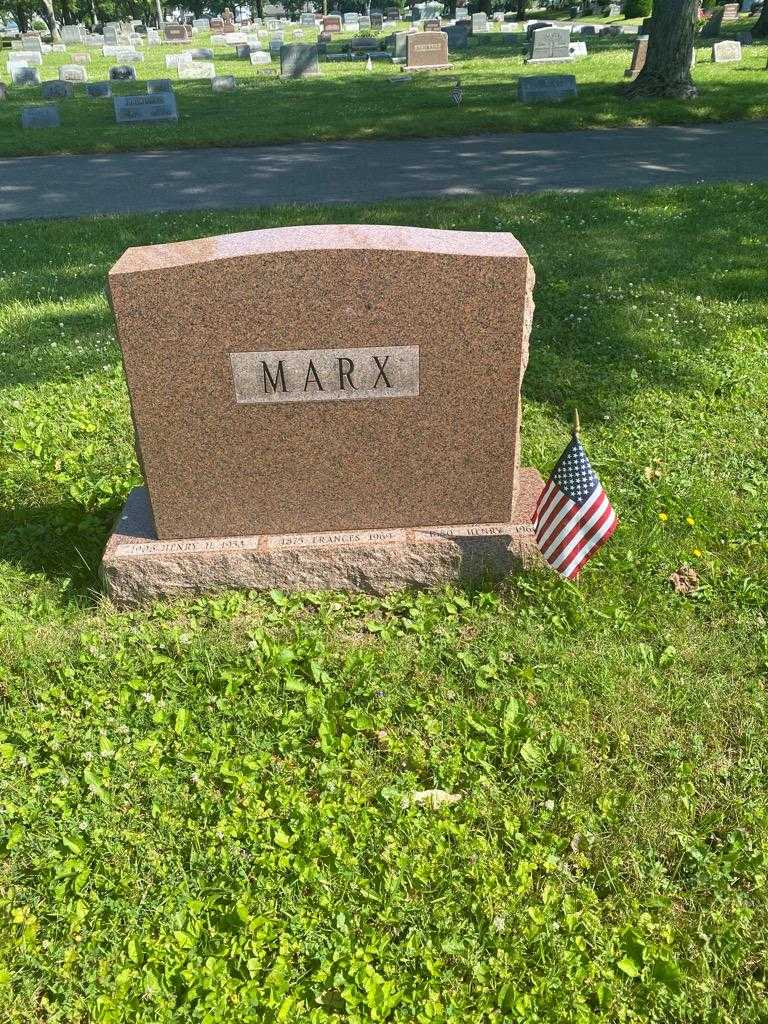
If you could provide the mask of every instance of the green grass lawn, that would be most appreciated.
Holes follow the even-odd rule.
[[[0,1018],[5,1022],[369,1022],[635,1022],[732,1024],[766,1020],[768,829],[768,633],[766,400],[768,395],[768,186],[746,185],[625,193],[279,210],[28,223],[0,227],[0,500]],[[98,596],[95,570],[112,521],[138,476],[125,388],[104,289],[106,271],[126,247],[228,231],[335,219],[514,232],[537,269],[536,312],[524,392],[523,461],[547,472],[565,444],[570,409],[580,407],[585,444],[621,517],[621,528],[574,585],[537,571],[495,590],[447,590],[423,596],[222,595],[118,613]],[[442,809],[408,806],[408,793],[434,786],[463,796]],[[684,564],[700,574],[695,594],[674,594],[667,577]]]
[[[177,81],[175,69],[165,69],[165,55],[177,51],[170,46],[146,48],[146,60],[137,66],[138,78],[171,77],[178,99],[179,121],[145,125],[115,124],[112,100],[88,100],[83,86],[76,86],[75,98],[59,102],[61,128],[25,131],[21,127],[21,106],[40,101],[40,88],[12,88],[7,101],[0,104],[0,156],[62,152],[86,152],[360,138],[443,136],[500,131],[569,129],[667,123],[690,123],[768,117],[768,42],[745,47],[741,63],[713,65],[710,42],[699,43],[694,79],[701,92],[696,101],[626,101],[622,95],[623,72],[630,64],[634,38],[586,39],[591,56],[568,65],[525,66],[522,54],[524,36],[520,34],[514,47],[495,41],[502,36],[489,32],[488,39],[452,56],[455,72],[417,73],[409,84],[395,87],[388,81],[400,73],[396,66],[377,62],[369,74],[363,62],[322,64],[322,77],[286,82],[236,58],[232,46],[214,46],[216,72],[238,77],[236,93],[213,95],[208,81]],[[517,79],[522,74],[575,73],[579,89],[579,97],[559,104],[520,104],[516,98]],[[90,81],[105,80],[111,61],[96,51],[88,70]],[[58,77],[57,67],[71,59],[64,54],[46,55],[41,79]],[[465,90],[461,107],[452,104],[449,93],[458,74]],[[118,84],[114,92],[142,92],[143,84]],[[194,46],[208,45],[208,36],[196,36]],[[4,53],[0,77],[8,81]],[[746,18],[728,34],[751,23]],[[337,50],[343,44],[337,40],[330,47]]]

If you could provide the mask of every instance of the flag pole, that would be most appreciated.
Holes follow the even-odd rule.
[[[572,430],[572,434],[574,438],[578,437],[580,430],[580,422],[578,410],[576,407],[573,411]]]

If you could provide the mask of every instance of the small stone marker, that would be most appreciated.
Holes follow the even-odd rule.
[[[577,89],[575,75],[543,75],[541,76],[521,76],[518,81],[518,100],[523,103],[538,102],[557,102],[577,96]]]
[[[280,50],[280,77],[297,78],[316,76],[320,74],[317,46],[306,44],[291,44],[282,46]]]
[[[632,55],[630,67],[624,71],[624,77],[634,80],[643,68],[645,64],[649,39],[649,36],[638,36],[635,42]]]
[[[307,27],[314,28],[315,26],[315,18],[314,14],[305,12],[300,15],[300,24]]]
[[[84,27],[79,25],[62,25],[60,30],[62,41],[66,44],[85,44],[87,32]]]
[[[472,15],[471,24],[471,30],[472,34],[483,33],[488,31],[487,15],[481,12]]]
[[[109,292],[122,351],[145,487],[133,492],[105,552],[101,575],[113,600],[128,604],[170,593],[194,593],[223,587],[367,590],[377,592],[506,574],[534,561],[535,543],[529,517],[543,484],[537,472],[519,468],[520,386],[527,361],[534,277],[526,252],[509,233],[441,231],[404,227],[326,225],[275,229],[128,250],[109,273]],[[240,316],[231,316],[231,281],[237,280]]]
[[[112,90],[110,82],[96,82],[92,83],[86,84],[86,95],[90,98],[94,99],[109,98],[112,96]]]
[[[90,64],[92,60],[91,54],[86,53],[74,53],[71,55],[71,59],[75,64],[82,65]]]
[[[216,93],[231,92],[235,90],[236,84],[234,75],[216,75],[211,82],[213,92]]]
[[[189,52],[189,56],[192,61],[214,61],[214,51],[209,48],[198,48]]]
[[[248,60],[250,58],[251,48],[250,44],[237,44],[235,47],[235,54],[238,59]]]
[[[113,100],[116,123],[131,123],[162,120],[178,120],[175,95],[171,92],[163,92],[146,95],[114,96]]]
[[[119,65],[110,67],[109,72],[109,79],[112,81],[132,81],[136,80],[136,71],[134,67],[130,65]]]
[[[165,64],[166,68],[177,68],[184,63],[191,63],[192,59],[190,53],[186,52],[181,53],[165,55]]]
[[[742,61],[741,43],[730,40],[726,40],[714,44],[712,51],[712,61],[716,63],[733,62]]]
[[[530,34],[530,53],[526,63],[537,64],[563,62],[573,59],[569,51],[570,33],[569,29],[547,27],[536,29]]]
[[[31,68],[32,66],[41,67],[43,60],[41,54],[30,51],[20,51],[17,56],[12,56],[7,63],[7,69],[10,73],[12,64],[22,64]]]
[[[17,65],[13,65],[11,69],[11,76],[13,85],[18,86],[36,86],[40,85],[40,76],[37,67],[30,67]]]
[[[723,12],[722,21],[727,22],[737,20],[739,16],[739,3],[728,3],[723,6]]]
[[[30,106],[22,108],[21,117],[22,129],[33,129],[54,128],[60,126],[60,118],[58,110],[55,105],[48,105],[44,106]]]
[[[186,80],[213,79],[216,74],[213,62],[193,61],[186,63],[182,63],[178,65],[178,77],[182,80]]]
[[[448,60],[448,39],[445,33],[439,31],[407,34],[406,66],[409,71],[447,68],[451,66]]]
[[[152,79],[146,81],[146,88],[147,94],[172,93],[173,89],[172,83],[170,79]]]
[[[74,85],[67,81],[53,80],[42,82],[42,98],[47,100],[54,99],[64,99],[71,98],[74,94]]]
[[[467,19],[469,16],[469,11],[467,7],[456,7],[455,19],[458,21]]]
[[[8,92],[7,87],[4,83],[0,83],[0,102],[7,100]]]
[[[378,32],[382,31],[383,27],[383,18],[382,14],[372,12],[370,16],[370,26],[372,30]]]
[[[250,62],[252,66],[271,64],[271,54],[265,51],[257,51],[250,54]]]
[[[324,31],[332,33],[337,33],[343,31],[343,25],[341,17],[336,15],[331,15],[323,18],[322,23],[323,32]]]
[[[85,83],[88,79],[88,74],[86,68],[78,64],[73,64],[69,65],[61,65],[58,72],[60,81],[70,83]]]

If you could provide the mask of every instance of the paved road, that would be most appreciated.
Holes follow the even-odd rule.
[[[750,181],[768,177],[768,121],[555,133],[525,133],[456,138],[311,143],[249,148],[218,148],[103,155],[78,155],[0,159],[0,220],[240,207],[300,202],[372,201],[408,197],[444,198],[465,195],[567,190],[610,189],[721,181]]]

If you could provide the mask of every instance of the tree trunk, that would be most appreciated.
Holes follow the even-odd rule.
[[[526,17],[527,0],[517,0],[516,17],[518,21],[524,21]]]
[[[164,20],[164,18],[161,0],[156,0],[156,4],[157,22],[158,31],[162,31]]]
[[[14,13],[14,19],[19,28],[20,32],[26,32],[29,27],[29,22],[26,11],[23,6],[20,4],[13,9]]]
[[[52,44],[58,44],[61,40],[59,29],[54,10],[52,0],[42,0],[46,11],[50,32]]]
[[[764,2],[763,5],[762,11],[756,23],[751,30],[753,38],[764,37],[768,37],[768,2]]]
[[[635,80],[625,90],[626,97],[657,97],[689,100],[696,97],[697,92],[691,77],[691,64],[698,5],[697,0],[655,0],[649,33],[647,56],[643,69]]]

